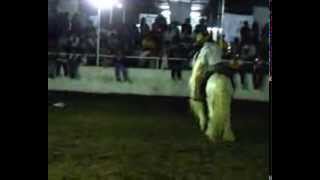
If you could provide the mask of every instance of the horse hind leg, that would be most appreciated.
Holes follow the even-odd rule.
[[[223,135],[223,140],[226,141],[231,142],[235,141],[235,137],[233,132],[231,128],[230,118],[226,120],[226,123]]]
[[[231,128],[231,97],[227,98],[226,96],[225,99],[225,110],[224,108],[225,113],[224,118],[225,118],[224,122],[225,122],[224,126],[223,137],[222,136],[223,140],[223,141],[230,142],[231,142],[235,141],[235,137],[233,132]]]
[[[207,128],[205,133],[209,139],[211,141],[214,143],[218,142],[222,139],[223,129],[223,122],[222,118],[221,118],[217,108],[218,108],[215,103],[217,103],[216,102],[213,97],[207,97],[208,115],[208,121]]]
[[[230,119],[231,115],[231,99],[232,97],[227,93],[223,93],[215,92],[215,89],[213,89],[211,94],[207,96],[208,114],[209,112],[208,117],[209,117],[208,122],[208,126],[206,132],[207,137],[213,142],[224,141],[234,141],[235,139],[234,135],[231,129],[231,123]]]
[[[206,127],[207,118],[206,116],[204,104],[203,102],[197,101],[191,99],[190,101],[190,105],[193,112],[199,121],[199,124],[202,131],[204,131]]]

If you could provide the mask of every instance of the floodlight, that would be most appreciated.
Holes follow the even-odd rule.
[[[167,10],[171,8],[167,5],[163,4],[164,5],[160,5],[159,8],[163,10]]]
[[[92,4],[97,8],[100,9],[110,9],[114,6],[118,4],[119,4],[118,0],[89,0],[91,3]]]
[[[119,1],[116,5],[117,8],[121,9],[123,7],[122,3],[119,3]]]
[[[169,10],[165,10],[161,12],[162,15],[166,17],[167,17],[171,15],[171,11]]]
[[[191,11],[200,11],[201,9],[201,5],[195,4],[191,6]]]
[[[191,18],[197,18],[201,16],[201,13],[200,12],[196,12],[192,11],[190,14]]]

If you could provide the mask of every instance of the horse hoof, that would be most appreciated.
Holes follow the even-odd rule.
[[[225,137],[223,140],[226,142],[234,142],[235,141],[235,137],[233,136],[231,137]]]

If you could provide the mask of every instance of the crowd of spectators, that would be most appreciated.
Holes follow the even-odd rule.
[[[81,22],[80,15],[76,14],[70,19],[68,13],[55,13],[50,16],[48,20],[48,51],[56,54],[49,56],[49,72],[49,77],[61,76],[61,67],[64,72],[64,76],[68,76],[71,78],[79,78],[78,68],[81,63],[86,57],[79,54],[81,53],[87,54],[90,53],[94,53],[96,48],[96,42],[95,38],[96,34],[95,29],[89,18],[86,23],[88,25],[83,26]]]
[[[172,70],[172,79],[177,80],[181,80],[181,71],[185,68],[189,68],[189,62],[178,60],[165,61],[165,57],[171,57],[191,59],[195,52],[201,48],[205,42],[212,38],[212,32],[208,32],[205,18],[201,19],[193,30],[188,17],[183,24],[175,22],[168,24],[166,20],[162,15],[158,15],[151,27],[146,23],[146,19],[142,18],[138,27],[134,24],[126,24],[120,23],[108,24],[102,27],[101,31],[100,50],[101,54],[107,54],[114,55],[118,54],[115,58],[120,57],[120,51],[122,59],[129,55],[138,56],[155,56],[160,57],[160,64],[156,65],[151,61],[130,61],[124,60],[120,62],[116,59],[106,62],[111,62],[115,65],[117,81],[119,78],[119,74],[123,69],[125,81],[128,73],[124,70],[126,66],[130,66],[168,68]],[[96,50],[96,30],[92,22],[87,18],[84,26],[79,14],[75,14],[71,19],[67,13],[57,13],[48,20],[48,50],[52,52],[81,53],[79,54],[95,54]],[[233,67],[247,71],[263,71],[263,62],[268,60],[268,35],[267,24],[260,33],[258,24],[255,21],[250,29],[248,22],[244,22],[244,26],[241,29],[241,38],[236,38],[230,43],[226,42],[224,34],[218,36],[217,42],[223,50],[223,58],[234,60],[235,62],[239,59],[254,62],[258,59],[256,66],[246,67],[245,65]],[[59,76],[62,67],[64,71],[64,75],[73,78],[79,77],[78,68],[81,62],[85,61],[87,65],[96,65],[95,57],[85,57],[78,55],[65,55],[59,53],[51,58],[52,65],[50,77]]]
[[[237,71],[242,75],[242,81],[244,81],[243,76],[244,73],[250,72],[254,74],[254,85],[256,88],[260,86],[264,75],[268,73],[269,67],[267,63],[269,59],[269,34],[268,29],[269,25],[266,23],[261,31],[257,22],[253,22],[252,26],[250,27],[247,21],[245,21],[240,31],[240,40],[236,37],[232,43],[231,41],[231,47],[229,51],[225,49],[224,51],[226,56],[233,59],[236,65],[240,59],[244,61],[248,61],[253,63],[241,64],[243,65],[234,66]]]

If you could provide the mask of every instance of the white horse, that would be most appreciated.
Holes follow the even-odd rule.
[[[231,105],[233,90],[231,79],[227,76],[221,73],[215,73],[210,76],[206,83],[205,88],[205,96],[201,95],[201,86],[205,77],[206,73],[216,64],[222,61],[221,55],[222,51],[216,44],[207,42],[200,51],[198,55],[194,55],[193,64],[192,74],[190,78],[189,84],[190,88],[190,104],[192,110],[199,120],[200,127],[212,142],[219,142],[234,141],[235,139],[233,132],[232,133],[230,118],[231,120]]]

